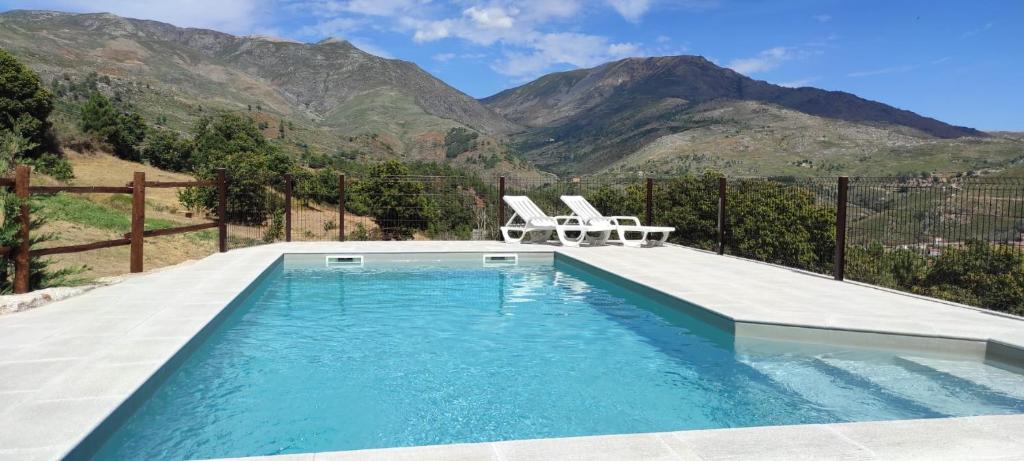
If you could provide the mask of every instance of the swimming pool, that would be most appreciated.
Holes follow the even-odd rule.
[[[408,261],[326,269],[320,264],[278,264],[206,339],[113,434],[98,451],[96,459],[186,459],[565,436],[749,426],[1015,413],[1024,412],[1024,378],[1015,373],[976,362],[939,356],[769,341],[737,350],[729,330],[682,303],[668,303],[586,270],[570,260],[522,262],[515,266],[482,267],[477,255],[475,262]]]

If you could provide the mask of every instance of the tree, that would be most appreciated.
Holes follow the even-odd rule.
[[[141,116],[133,112],[120,110],[106,97],[98,92],[93,92],[82,108],[80,119],[80,126],[83,131],[94,134],[110,144],[116,155],[121,158],[134,161],[140,160],[140,153],[139,149],[146,135],[147,127]]]
[[[450,129],[446,134],[444,144],[447,158],[454,158],[463,153],[471,150],[476,147],[476,140],[480,134],[462,127],[456,127]]]
[[[217,168],[227,168],[230,173],[227,196],[230,205],[227,217],[229,221],[253,225],[263,224],[271,211],[280,205],[278,197],[268,193],[268,186],[280,186],[284,174],[294,169],[293,161],[266,140],[251,118],[231,114],[223,114],[216,116],[208,116],[197,120],[193,127],[193,168],[198,178],[211,180],[215,178]],[[195,203],[182,203],[186,206],[197,204],[212,210],[216,203],[216,195],[212,189],[202,189],[197,192],[186,189],[181,197]]]
[[[404,177],[410,174],[409,166],[393,160],[371,166],[367,179],[357,184],[356,191],[365,208],[366,213],[373,217],[380,228],[384,239],[410,239],[417,230],[425,230],[436,214],[432,205],[424,194],[424,188],[422,184]]]
[[[48,118],[53,109],[53,96],[42,84],[37,74],[21,63],[7,51],[0,49],[0,131],[14,132],[33,147],[23,152],[23,156],[34,157],[44,152],[49,144],[54,144],[50,132],[50,125]]]
[[[151,133],[141,151],[141,159],[158,168],[174,171],[190,171],[192,167],[192,143],[180,137],[177,133],[162,128]]]

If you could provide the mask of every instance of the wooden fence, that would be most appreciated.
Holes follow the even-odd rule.
[[[130,245],[130,272],[135,273],[143,271],[144,239],[148,237],[165,236],[214,228],[218,228],[219,252],[227,252],[226,201],[227,176],[224,169],[217,169],[215,181],[190,181],[182,182],[160,181],[147,181],[144,172],[135,172],[132,181],[123,186],[34,186],[30,184],[31,168],[20,164],[16,169],[14,178],[0,178],[0,187],[13,188],[19,203],[19,220],[18,247],[0,247],[0,257],[14,257],[14,293],[25,293],[29,291],[30,257],[73,253],[120,246]],[[116,239],[88,243],[40,249],[30,249],[30,232],[31,220],[29,199],[32,194],[51,194],[60,193],[104,193],[132,195],[131,218],[131,231]],[[176,188],[181,187],[217,187],[217,220],[213,222],[155,230],[145,230],[145,196],[147,188]]]

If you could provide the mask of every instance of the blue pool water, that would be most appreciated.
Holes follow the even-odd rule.
[[[765,347],[736,350],[731,334],[685,313],[680,306],[670,306],[558,260],[555,264],[500,268],[405,265],[340,270],[276,268],[252,293],[104,443],[95,459],[190,459],[550,437],[766,425],[916,418],[1024,412],[1024,378],[1012,372],[975,362],[876,351],[765,343]]]

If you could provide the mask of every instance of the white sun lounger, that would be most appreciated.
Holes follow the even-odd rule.
[[[592,244],[601,244],[607,241],[613,228],[610,223],[585,224],[579,217],[569,216],[561,216],[551,217],[545,214],[532,200],[525,196],[505,196],[504,201],[514,212],[504,227],[500,227],[505,243],[520,243],[525,239],[535,243],[541,243],[549,240],[553,231],[557,234],[559,240],[563,245],[575,247],[586,241]],[[568,237],[569,232],[579,233],[577,237]],[[589,237],[588,233],[598,233],[598,237]],[[519,237],[513,237],[511,233],[519,233]]]
[[[616,232],[620,241],[624,246],[639,247],[647,243],[653,246],[662,245],[667,239],[670,233],[674,231],[675,227],[655,226],[644,226],[636,216],[615,216],[605,217],[582,196],[561,196],[561,200],[572,210],[572,216],[581,218],[583,224],[594,225],[611,225]],[[627,239],[626,233],[641,233],[641,239]],[[660,240],[649,240],[650,234],[660,234]]]

